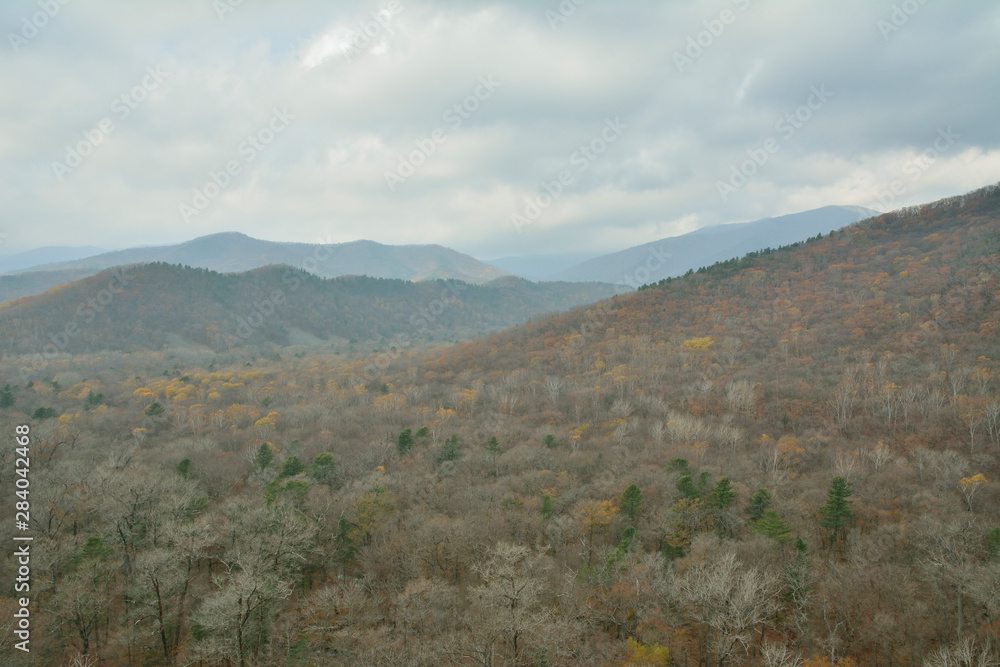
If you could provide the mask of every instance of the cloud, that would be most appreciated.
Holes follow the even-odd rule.
[[[440,243],[482,256],[617,249],[705,225],[778,215],[829,204],[870,205],[894,180],[907,179],[894,204],[907,205],[1000,181],[1000,85],[999,6],[989,3],[926,3],[886,37],[879,21],[892,20],[893,2],[810,4],[769,0],[680,3],[585,3],[553,28],[545,14],[559,3],[469,2],[342,2],[239,3],[220,18],[208,0],[134,3],[69,2],[14,53],[8,37],[0,47],[0,231],[6,252],[53,244],[114,246],[174,242],[229,229],[273,240],[371,239],[385,243]],[[722,200],[717,187],[753,148],[776,136],[781,146],[736,194]],[[510,218],[566,168],[574,179],[533,224],[518,233]],[[241,172],[196,216],[185,222],[177,209],[232,160],[240,161]],[[115,123],[112,131],[61,181],[53,169],[106,118]],[[296,118],[249,162],[239,146],[262,130],[276,107]],[[629,128],[581,171],[571,160],[616,116]],[[786,139],[775,127],[807,102],[813,87],[825,85],[834,94]],[[445,137],[400,186],[390,191],[385,178],[438,130]],[[170,74],[122,119],[113,102],[141,85],[149,66]],[[902,172],[948,125],[961,136],[948,151],[917,172]],[[18,0],[0,5],[2,33],[18,35],[39,5]],[[470,109],[482,76],[502,84]],[[692,39],[701,51],[679,72],[674,54],[688,52]]]

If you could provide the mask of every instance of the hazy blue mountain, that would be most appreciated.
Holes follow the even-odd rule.
[[[106,249],[90,246],[80,247],[49,246],[16,253],[0,255],[0,274],[19,271],[44,264],[76,260],[106,252]]]
[[[879,213],[862,207],[848,206],[827,206],[818,209],[750,222],[729,224],[707,227],[679,236],[666,238],[586,261],[551,276],[554,280],[608,282],[636,287],[640,285],[683,274],[687,271],[769,247],[773,248],[797,242],[847,226]]]
[[[597,251],[588,253],[538,254],[506,257],[484,261],[514,275],[531,280],[544,280],[555,274],[563,271],[600,255]]]
[[[0,298],[5,300],[39,294],[51,288],[116,266],[155,262],[183,265],[226,273],[247,271],[269,265],[284,264],[303,269],[321,277],[356,275],[407,280],[453,279],[475,284],[482,284],[507,275],[505,271],[440,245],[385,245],[365,240],[338,244],[284,243],[254,239],[241,233],[229,232],[200,237],[182,244],[133,248],[103,253],[79,259],[36,265],[13,276],[0,276]],[[25,280],[27,274],[42,273],[31,280]]]

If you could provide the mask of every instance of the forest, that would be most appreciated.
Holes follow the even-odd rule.
[[[456,280],[411,281],[363,276],[345,276],[323,279],[300,268],[278,264],[240,273],[221,273],[207,269],[158,262],[117,266],[82,280],[53,288],[44,294],[0,303],[0,345],[4,354],[24,354],[41,363],[66,355],[108,350],[126,352],[199,347],[214,351],[250,346],[329,345],[328,349],[352,351],[350,344],[405,347],[438,340],[466,340],[546,314],[562,311],[625,291],[622,287],[604,283],[533,283],[509,275],[480,286]]]
[[[31,657],[14,649],[16,557],[6,549],[0,615],[0,651],[9,665],[441,665],[493,667],[607,666],[984,667],[1000,663],[1000,185],[883,215],[793,246],[766,250],[457,345],[423,341],[372,365],[377,353],[408,329],[413,303],[387,295],[403,286],[372,282],[389,315],[367,336],[383,346],[356,350],[292,344],[277,334],[244,344],[143,349],[141,337],[120,331],[128,346],[82,349],[37,363],[20,343],[5,342],[0,368],[0,428],[11,444],[18,424],[30,428]],[[49,325],[28,328],[29,304],[0,308],[3,328],[30,338]],[[158,313],[174,310],[192,333],[201,320],[180,291]],[[0,447],[0,488],[14,490],[16,449]],[[313,313],[331,308],[325,288],[309,289]],[[5,525],[14,526],[14,495],[5,505]],[[267,327],[286,326],[279,308]]]

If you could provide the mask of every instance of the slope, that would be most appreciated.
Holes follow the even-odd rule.
[[[552,274],[551,279],[573,281],[599,281],[627,285],[634,287],[668,277],[681,275],[687,271],[754,251],[786,245],[843,227],[875,214],[875,212],[859,207],[827,206],[818,209],[750,222],[707,227],[680,236],[663,239],[592,259],[566,270]]]
[[[508,276],[479,287],[453,280],[412,282],[395,279],[360,277],[320,278],[301,270],[285,266],[272,266],[238,274],[223,274],[201,269],[159,263],[118,267],[42,294],[0,305],[0,328],[4,354],[76,353],[91,350],[126,350],[159,349],[168,342],[181,340],[218,349],[251,344],[288,344],[292,332],[304,332],[319,339],[375,341],[403,335],[409,340],[467,337],[523,322],[541,313],[550,313],[606,297],[618,291],[611,285],[555,283],[535,284]]]

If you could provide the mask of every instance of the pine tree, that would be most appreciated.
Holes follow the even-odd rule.
[[[400,454],[403,455],[407,454],[413,447],[415,443],[414,439],[411,433],[411,429],[406,429],[399,433],[397,440],[397,448]]]
[[[550,518],[553,514],[555,510],[553,499],[549,494],[542,494],[541,501],[540,514],[546,519]]]
[[[306,469],[304,465],[297,456],[292,455],[285,460],[279,477],[284,478],[289,477],[293,477],[303,472]]]
[[[751,523],[760,520],[766,510],[770,509],[773,503],[773,496],[768,490],[763,488],[757,490],[751,497],[748,505],[746,511],[749,516]]]
[[[987,534],[987,547],[988,559],[992,561],[1000,561],[1000,526],[991,529]]]
[[[729,477],[722,477],[709,494],[707,505],[723,509],[731,506],[736,498],[736,492],[732,489]]]
[[[261,471],[265,469],[270,465],[274,458],[274,454],[269,443],[264,443],[260,445],[254,459],[254,466],[256,471]]]
[[[791,530],[785,522],[783,521],[775,510],[766,510],[763,514],[761,518],[752,524],[752,529],[756,532],[782,543],[792,540],[789,534]]]
[[[829,530],[834,553],[836,555],[842,536],[846,536],[846,531],[854,514],[850,508],[851,501],[847,499],[852,492],[845,479],[841,476],[833,477],[828,493],[826,503],[818,509],[821,515],[820,525]]]
[[[629,518],[630,522],[634,522],[637,516],[642,509],[642,505],[643,495],[641,489],[634,483],[628,486],[624,491],[620,505],[620,509],[621,513]]]
[[[318,483],[328,485],[332,484],[335,479],[336,469],[336,461],[334,456],[330,452],[325,452],[317,455],[310,464],[309,471],[309,476]]]
[[[0,408],[5,408],[13,406],[15,402],[15,398],[8,384],[0,393]]]
[[[676,485],[677,490],[686,498],[696,498],[700,495],[691,475],[683,475],[677,480]]]

